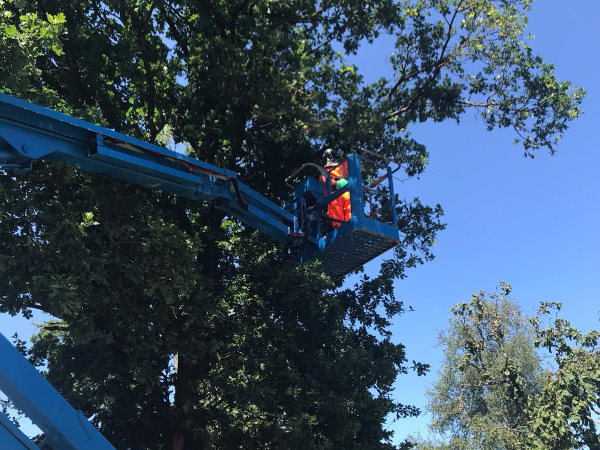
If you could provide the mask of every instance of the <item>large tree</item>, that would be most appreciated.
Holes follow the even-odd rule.
[[[422,450],[462,449],[467,450],[545,450],[566,450],[578,448],[600,448],[600,439],[594,419],[600,404],[600,333],[593,331],[583,334],[562,317],[551,320],[549,316],[561,310],[559,303],[541,303],[537,316],[527,317],[509,296],[510,286],[502,282],[500,293],[487,295],[483,291],[475,294],[468,303],[461,303],[452,308],[453,316],[449,327],[440,337],[445,357],[438,379],[430,392],[428,408],[434,416],[430,428],[436,437],[442,437],[438,441],[420,442],[415,446]],[[553,358],[544,360],[544,349],[551,353]]]
[[[2,175],[0,187],[0,309],[15,314],[41,310],[59,319],[43,325],[30,353],[34,362],[45,365],[47,378],[76,406],[91,415],[111,441],[123,448],[297,448],[389,448],[391,435],[383,426],[390,412],[400,417],[418,412],[392,397],[392,382],[408,368],[402,345],[393,343],[388,329],[391,318],[404,310],[393,292],[393,280],[403,278],[406,270],[433,258],[430,248],[441,225],[441,207],[422,205],[418,199],[399,199],[401,244],[373,277],[363,276],[350,288],[341,288],[321,273],[317,264],[292,265],[282,249],[209,206],[146,190],[60,165],[39,163],[25,176]],[[418,122],[457,120],[471,107],[479,110],[488,128],[512,127],[527,156],[544,147],[551,151],[570,120],[578,116],[582,92],[555,78],[552,67],[533,52],[523,35],[531,0],[421,0],[407,1],[221,0],[217,1],[75,0],[68,5],[58,0],[2,0],[0,19],[2,68],[18,68],[0,72],[0,89],[151,141],[163,142],[170,136],[198,158],[236,171],[254,188],[278,202],[288,196],[283,181],[290,171],[328,146],[348,153],[364,148],[399,161],[409,177],[422,173],[428,160],[425,147],[411,138],[410,127]],[[392,77],[366,86],[357,67],[347,64],[348,56],[385,33],[396,37]]]
[[[450,435],[450,448],[495,449],[516,450],[524,448],[528,431],[527,416],[522,396],[515,393],[514,378],[519,378],[519,385],[527,396],[533,396],[542,390],[543,383],[541,361],[535,351],[533,329],[515,302],[507,297],[510,287],[503,283],[499,294],[491,294],[488,299],[483,291],[473,295],[469,303],[461,303],[452,308],[453,316],[449,328],[440,335],[439,343],[444,349],[445,358],[437,380],[432,390],[428,392],[429,400],[428,408],[433,415],[432,430]]]

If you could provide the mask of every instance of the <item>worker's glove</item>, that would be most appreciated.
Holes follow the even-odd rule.
[[[348,183],[348,180],[344,178],[341,178],[336,181],[336,187],[337,189],[341,189],[345,187]]]

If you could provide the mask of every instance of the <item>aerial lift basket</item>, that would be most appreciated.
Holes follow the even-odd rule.
[[[351,272],[399,244],[400,240],[392,174],[395,170],[388,166],[378,170],[382,163],[372,160],[378,155],[366,151],[362,156],[351,154],[342,164],[347,171],[348,184],[340,190],[333,190],[329,172],[313,164],[306,164],[295,171],[285,182],[294,189],[294,200],[289,204],[289,208],[296,218],[296,233],[303,236],[311,245],[307,245],[299,252],[298,259],[302,261],[316,259],[321,260],[323,270],[335,280]],[[346,221],[333,220],[327,216],[327,205],[346,192],[350,192],[351,217]],[[310,166],[316,168],[320,173],[319,178],[306,176],[295,186],[290,183],[299,172]],[[360,162],[376,164],[373,172],[377,178],[369,183],[364,183]],[[339,227],[333,227],[332,222],[340,223]]]

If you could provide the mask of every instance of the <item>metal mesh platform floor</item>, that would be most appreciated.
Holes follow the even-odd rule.
[[[397,245],[398,241],[383,235],[374,233],[364,229],[355,229],[351,232],[339,237],[322,253],[317,258],[322,261],[324,272],[330,275],[333,279],[337,279],[351,272],[371,260]]]

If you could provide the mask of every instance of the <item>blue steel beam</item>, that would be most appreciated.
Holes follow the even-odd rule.
[[[4,414],[0,413],[0,447],[4,450],[40,450],[38,446],[29,439],[25,434],[20,431],[18,427],[7,418]]]
[[[332,200],[341,195],[343,191],[331,192],[331,183],[325,182],[326,194],[323,193],[322,184],[307,177],[295,190],[294,215],[240,182],[236,173],[111,130],[0,93],[0,168],[13,168],[30,169],[32,160],[40,158],[68,163],[89,171],[99,173],[131,183],[171,193],[195,200],[209,201],[229,215],[283,243],[292,243],[295,237],[291,231],[295,232],[302,215],[300,198],[304,195],[316,200],[322,210]],[[324,234],[321,225],[316,224],[316,235],[304,236],[305,248],[298,257],[299,261],[319,257],[342,235],[357,229],[384,234],[383,238],[399,243],[398,231],[373,221],[365,221],[362,176],[359,156],[351,154],[348,158],[349,177],[347,189],[350,193],[352,220],[334,233]],[[347,247],[346,253],[351,257],[363,251],[359,240]],[[395,209],[392,204],[392,217],[396,225]],[[364,252],[370,259],[374,253]],[[314,222],[320,222],[320,215]]]
[[[0,93],[0,168],[30,167],[32,160],[40,158],[72,164],[84,170],[103,174],[131,183],[179,195],[195,200],[214,201],[219,208],[279,241],[287,243],[294,220],[293,215],[240,182],[236,173],[144,141]]]
[[[114,448],[104,437],[85,417],[82,412],[74,409],[18,351],[4,336],[0,333],[0,359],[2,366],[0,373],[0,390],[12,400],[16,406],[24,412],[30,420],[34,423],[45,433],[46,441],[53,450],[114,450]],[[6,442],[0,441],[0,448],[21,448],[15,445],[15,439]]]

